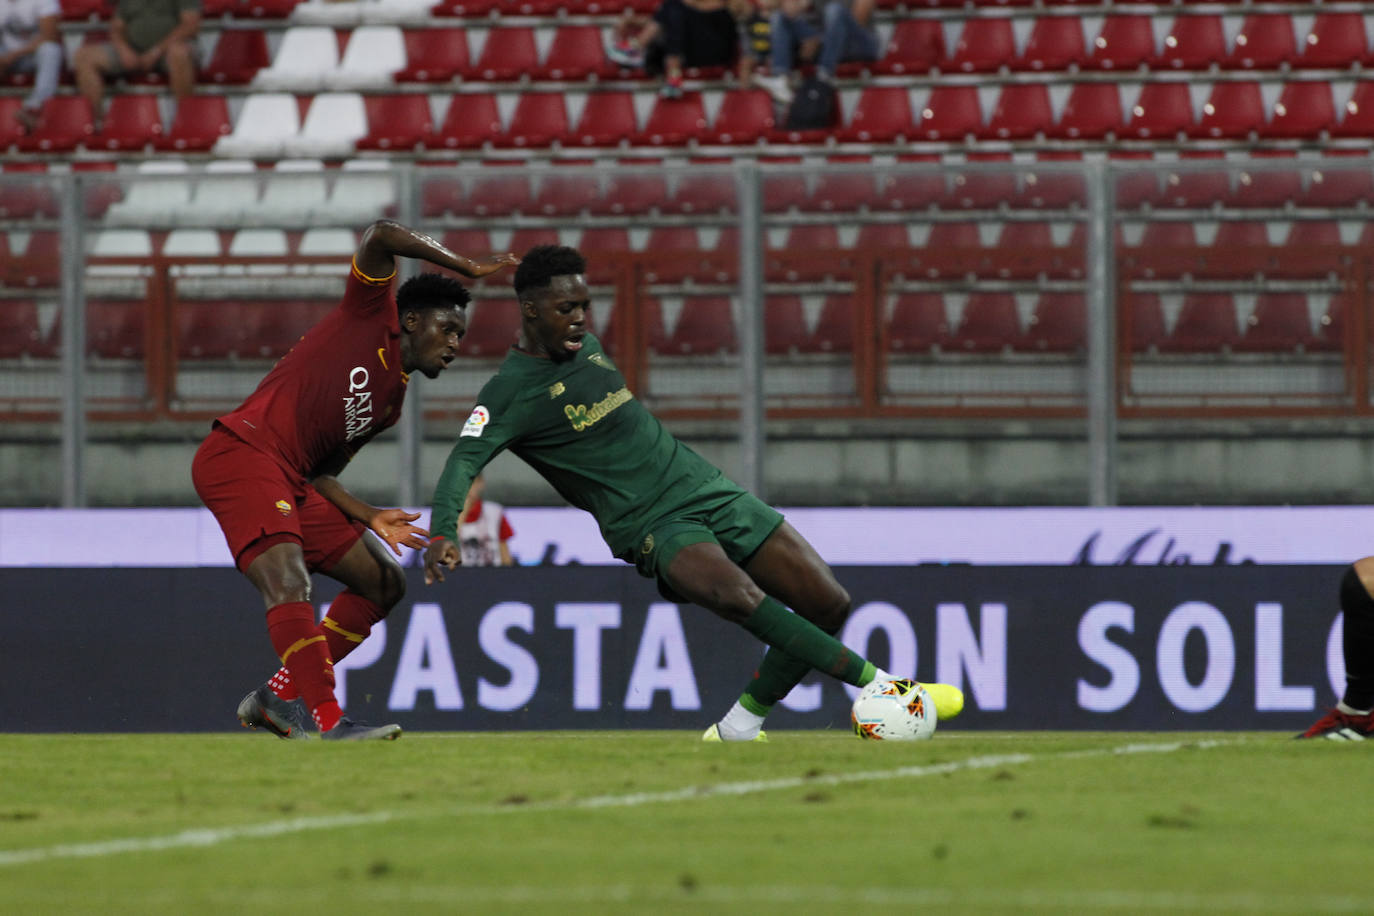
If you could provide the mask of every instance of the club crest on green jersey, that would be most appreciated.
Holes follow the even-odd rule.
[[[601,368],[611,371],[615,371],[616,366],[601,352],[594,352],[587,357],[587,361]]]

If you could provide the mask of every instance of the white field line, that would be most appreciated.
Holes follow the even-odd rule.
[[[593,796],[577,799],[519,804],[465,806],[438,812],[401,812],[391,811],[295,818],[242,826],[192,829],[170,834],[0,851],[0,868],[56,859],[97,858],[122,854],[213,846],[232,841],[436,816],[453,817],[642,806],[808,787],[919,778],[962,771],[1017,765],[1043,760],[1151,753],[1170,753],[1185,749],[1204,749],[1241,743],[1240,739],[1131,744],[1111,748],[1064,752],[1046,755],[1020,754],[989,755],[936,764],[904,766],[892,769],[691,786],[676,790]]]

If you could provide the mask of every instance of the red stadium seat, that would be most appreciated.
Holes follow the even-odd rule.
[[[1285,352],[1307,349],[1315,340],[1306,296],[1301,293],[1285,293],[1263,293],[1257,297],[1254,310],[1247,320],[1244,334],[1234,345],[1237,350],[1249,352]]]
[[[763,205],[764,210],[769,213],[782,213],[794,208],[801,209],[808,209],[810,204],[810,196],[805,175],[799,172],[771,173],[765,172],[761,178]]]
[[[950,72],[975,73],[995,72],[1003,66],[1010,66],[1016,58],[1016,50],[1011,18],[1006,17],[966,18],[958,39],[948,59],[942,63],[941,69]]]
[[[528,149],[542,148],[570,138],[570,133],[563,92],[525,92],[519,96],[510,124],[506,130],[495,142],[495,146]]]
[[[102,132],[90,136],[86,141],[87,148],[93,150],[132,152],[142,151],[159,137],[163,132],[157,97],[149,94],[117,95],[110,100]]]
[[[140,300],[122,300],[92,299],[87,303],[86,322],[86,354],[109,359],[141,359],[146,353],[144,326],[145,304]]]
[[[1251,15],[1246,17],[1235,39],[1235,44],[1231,54],[1221,62],[1225,68],[1275,70],[1290,64],[1298,57],[1293,23],[1287,13]]]
[[[467,195],[458,203],[454,213],[461,216],[491,216],[533,212],[533,200],[527,168],[522,162],[491,166],[480,175],[472,179]]]
[[[232,128],[226,97],[219,95],[191,95],[179,101],[173,120],[167,130],[154,141],[155,148],[162,151],[175,152],[206,152],[212,148],[220,137],[230,135]]]
[[[1292,223],[1286,238],[1281,243],[1285,253],[1277,264],[1267,267],[1264,272],[1266,279],[1325,280],[1339,272],[1346,260],[1340,222],[1336,220],[1299,220]]]
[[[366,95],[363,97],[369,131],[355,143],[358,150],[389,150],[406,151],[435,144],[434,127],[428,97],[420,93],[406,93],[391,95]]]
[[[1168,336],[1167,327],[1162,304],[1159,295],[1155,293],[1136,292],[1128,294],[1126,304],[1126,315],[1129,322],[1129,341],[1132,352],[1140,353],[1159,350]]]
[[[1051,250],[1055,248],[1050,223],[1043,221],[1012,221],[1004,224],[994,248],[1002,256],[996,274],[1001,279],[1033,279],[1041,275],[1062,274],[1062,270],[1058,269],[1058,255]]]
[[[1027,329],[1017,348],[1034,352],[1057,353],[1076,353],[1084,351],[1087,344],[1087,312],[1084,294],[1069,292],[1046,292],[1039,296],[1029,319]]]
[[[660,354],[667,352],[668,337],[664,325],[662,304],[658,298],[641,294],[637,298],[637,308],[636,313],[643,332],[643,336],[647,349],[652,353]],[[603,347],[614,359],[617,355],[620,320],[620,314],[628,310],[614,307],[603,319],[599,336]]]
[[[1067,71],[1072,66],[1082,66],[1086,58],[1082,20],[1077,16],[1043,16],[1036,18],[1023,52],[1014,62],[1015,69],[1043,72]]]
[[[1085,69],[1118,71],[1133,70],[1155,57],[1156,52],[1152,26],[1152,17],[1148,15],[1113,15],[1105,18],[1100,33],[1094,38],[1091,48],[1083,65]]]
[[[1002,88],[990,119],[980,135],[985,139],[1008,140],[1029,139],[1050,133],[1054,121],[1048,88],[1042,84],[1008,84]]]
[[[473,65],[464,73],[465,78],[504,82],[517,80],[520,76],[532,73],[540,66],[533,28],[520,26],[489,29],[482,49]]]
[[[927,19],[905,18],[897,21],[885,53],[880,60],[873,65],[873,72],[881,74],[912,74],[927,73],[943,63],[946,56],[942,23],[937,19]]]
[[[516,304],[504,299],[484,298],[469,306],[469,316],[467,333],[461,344],[461,350],[464,357],[481,358],[502,358],[517,341],[521,323],[520,311]]]
[[[1018,197],[1017,177],[1012,171],[955,170],[951,176],[949,193],[941,205],[945,207],[959,209],[993,209],[1012,202]],[[1010,153],[971,153],[966,156],[969,164],[1004,162],[1011,163]]]
[[[735,328],[730,298],[725,296],[697,296],[685,298],[672,334],[665,348],[667,353],[685,355],[705,355],[736,352],[737,346]]]
[[[271,65],[271,57],[265,31],[257,29],[221,29],[212,55],[200,74],[200,79],[205,83],[240,85],[249,83],[258,71]]]
[[[87,142],[94,132],[92,111],[85,97],[57,95],[46,102],[41,113],[41,122],[38,128],[29,134],[19,137],[15,145],[23,152],[68,153]]]
[[[430,174],[431,170],[423,169],[419,172],[419,198],[421,202],[421,212],[427,219],[456,212],[461,206],[465,196],[462,181],[446,174]]]
[[[1014,296],[1009,293],[977,292],[969,295],[957,328],[952,337],[952,348],[963,352],[978,353],[997,352],[1010,347],[1021,337],[1022,333]]]
[[[1227,49],[1221,15],[1179,15],[1174,20],[1159,52],[1149,63],[1152,68],[1167,70],[1206,70],[1212,64],[1221,62],[1227,58]]]
[[[551,41],[545,61],[532,75],[534,79],[560,81],[577,81],[591,78],[614,79],[622,75],[621,68],[607,59],[601,29],[594,25],[558,26]]]
[[[628,168],[609,170],[606,175],[604,191],[599,199],[593,202],[592,214],[641,215],[649,213],[655,209],[667,209],[671,197],[665,177],[661,170],[643,171],[633,168],[637,165],[643,167],[651,164],[638,160],[622,162]]]
[[[301,0],[208,0],[201,9],[205,18],[214,18],[227,15],[236,18],[284,19],[292,13]]]
[[[908,89],[904,86],[873,86],[863,89],[856,104],[849,124],[838,133],[838,139],[855,142],[892,142],[916,137]]]
[[[1131,139],[1162,140],[1174,139],[1187,132],[1194,124],[1193,108],[1188,84],[1181,82],[1157,82],[1144,84],[1132,110],[1130,119],[1122,135]]]
[[[944,199],[948,191],[944,169],[938,166],[940,156],[932,154],[898,156],[899,170],[884,170],[879,173],[879,206],[883,209],[897,211],[919,210],[934,206]],[[914,168],[900,169],[901,165],[908,163],[936,163],[937,167],[918,170]]]
[[[1319,320],[1310,349],[1321,352],[1336,352],[1345,349],[1345,323],[1342,316],[1352,309],[1351,294],[1344,293],[1330,297],[1326,311]]]
[[[277,305],[235,300],[187,300],[180,303],[176,311],[176,353],[179,360],[212,360],[238,358],[258,358],[261,354],[249,342],[255,340],[267,309]]]
[[[406,56],[407,65],[393,76],[397,83],[419,82],[430,83],[443,83],[451,81],[454,77],[468,72],[471,64],[465,30],[456,28],[422,28],[403,30],[403,40]]]
[[[769,282],[802,282],[823,280],[843,271],[852,270],[852,264],[845,259],[819,253],[837,253],[840,249],[838,230],[834,223],[796,224],[788,229],[785,241],[777,248],[770,247],[769,256],[765,258],[765,279]],[[776,254],[790,255],[800,252],[807,254],[799,259],[779,259]]]
[[[686,260],[654,261],[651,256],[660,253],[701,253],[701,244],[696,227],[683,225],[669,226],[655,226],[650,230],[645,248],[646,262],[643,274],[646,281],[652,283],[678,283],[695,275],[696,263]]]
[[[676,99],[657,98],[641,132],[634,136],[632,142],[638,145],[661,146],[682,146],[695,139],[704,138],[707,124],[701,92],[689,92]]]
[[[54,187],[48,183],[9,180],[0,183],[0,218],[23,219],[42,216],[53,218],[59,215],[59,203]],[[24,163],[7,163],[3,170],[4,177],[12,179],[17,174],[45,174],[48,170],[45,162],[28,162]],[[3,259],[6,263],[11,255],[7,245],[3,251]],[[0,121],[4,120],[5,109],[0,105]],[[7,238],[6,233],[0,232],[0,238]]]
[[[482,228],[452,229],[446,231],[442,238],[442,243],[452,251],[470,258],[495,253],[488,231]]]
[[[938,251],[981,248],[982,242],[977,223],[970,221],[944,221],[933,224],[923,246],[925,250]]]
[[[613,264],[602,255],[625,253],[632,251],[627,228],[618,226],[607,226],[584,229],[576,247],[587,259],[587,281],[593,284],[605,284],[613,282],[615,278],[615,269]]]
[[[910,237],[905,223],[877,222],[866,222],[861,224],[855,238],[854,245],[855,250],[867,252],[879,252],[889,249],[896,249],[903,253],[911,251]]]
[[[1348,208],[1374,202],[1374,174],[1371,170],[1370,160],[1364,155],[1348,157],[1329,157],[1323,161],[1323,166],[1312,173],[1308,188],[1300,202],[1304,206],[1339,208]]]
[[[1233,296],[1225,293],[1192,293],[1184,295],[1182,306],[1169,337],[1159,345],[1160,350],[1167,352],[1216,352],[1233,347],[1239,339],[1239,320]]]
[[[1331,86],[1323,81],[1292,81],[1286,83],[1275,105],[1271,120],[1260,129],[1260,137],[1278,139],[1319,139],[1323,133],[1331,130],[1336,122],[1336,117]]]
[[[809,338],[801,296],[789,294],[764,296],[764,346],[766,354],[777,355],[801,352]]]
[[[638,128],[632,93],[624,91],[588,92],[578,123],[571,133],[571,142],[576,145],[591,147],[613,147],[638,133]]]
[[[887,327],[887,346],[890,351],[917,354],[939,348],[948,347],[951,337],[946,305],[941,294],[936,292],[904,293],[897,296],[893,304],[892,314]]]
[[[1359,138],[1366,139],[1374,135],[1374,82],[1362,81],[1356,83],[1350,98],[1347,102],[1342,120],[1331,129],[1332,136],[1344,138]]]
[[[876,207],[880,203],[874,178],[871,160],[866,156],[851,157],[833,156],[828,158],[828,163],[849,167],[843,172],[823,172],[817,175],[813,191],[805,205],[806,209],[828,212],[853,212],[869,207]]]
[[[710,168],[693,169],[689,168],[677,183],[667,209],[675,213],[702,214],[733,213],[737,205],[737,191],[733,175]],[[702,166],[730,160],[713,160],[709,163],[694,159],[693,163]]]
[[[76,22],[88,20],[98,20],[109,19],[111,15],[110,5],[104,0],[61,0],[60,4],[61,18],[63,22]]]
[[[1303,42],[1302,52],[1294,61],[1294,66],[1303,68],[1348,69],[1369,59],[1369,47],[1364,15],[1359,12],[1319,12],[1315,17],[1309,33]]]
[[[714,125],[703,137],[704,142],[715,144],[742,145],[755,144],[776,126],[773,102],[767,93],[760,89],[737,89],[724,93]]]
[[[1119,91],[1113,82],[1081,82],[1073,85],[1058,123],[1051,126],[1048,133],[1052,138],[1075,140],[1099,140],[1122,134],[1125,125]]]
[[[33,358],[50,358],[56,355],[55,342],[42,331],[37,304],[30,300],[6,300],[0,307],[0,359]],[[0,242],[0,255],[7,261],[10,256],[7,242]]]
[[[1143,169],[1123,173],[1116,176],[1115,185],[1115,200],[1118,208],[1129,210],[1156,203],[1160,196],[1160,176],[1154,168],[1148,166]],[[1112,150],[1108,155],[1111,160],[1121,162],[1123,168],[1136,168],[1135,161],[1152,161],[1154,157],[1150,151],[1134,151]]]
[[[932,89],[918,118],[917,133],[919,139],[937,141],[954,141],[978,134],[982,126],[982,114],[977,87],[939,85]]]
[[[496,142],[503,134],[496,97],[488,93],[472,94],[453,94],[443,121],[438,130],[435,138],[436,146],[452,149],[477,149]]]
[[[23,102],[22,97],[17,95],[0,97],[0,151],[6,150],[24,137],[24,131],[17,117]]]
[[[1081,173],[1066,173],[1052,172],[1047,169],[1024,172],[1022,186],[1018,199],[1021,205],[1041,210],[1063,209],[1086,205],[1087,199],[1086,181]],[[1036,157],[1038,162],[1082,162],[1082,155],[1079,151],[1039,152]]]
[[[1175,220],[1153,221],[1146,224],[1139,243],[1140,248],[1146,250],[1164,249],[1182,247],[1196,247],[1198,243],[1194,226],[1191,222]]]
[[[521,256],[536,246],[555,245],[561,244],[558,231],[550,227],[528,227],[515,230],[511,235],[505,249]]]
[[[570,216],[592,209],[602,196],[597,175],[579,171],[575,173],[563,172],[555,169],[544,173],[534,198],[534,211],[545,216]]]
[[[815,328],[804,345],[804,350],[808,352],[833,353],[852,353],[854,348],[855,304],[853,294],[832,294],[825,297]]]
[[[497,10],[500,4],[498,0],[439,0],[437,4],[431,8],[431,15],[438,17],[455,17],[475,19],[479,17],[485,17]]]
[[[1251,81],[1220,81],[1215,83],[1198,122],[1187,131],[1191,137],[1209,139],[1243,139],[1257,134],[1265,125],[1265,113],[1259,83]]]

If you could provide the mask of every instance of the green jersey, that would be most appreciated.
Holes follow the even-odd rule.
[[[674,438],[629,391],[624,378],[590,333],[572,360],[558,362],[512,350],[479,395],[478,402],[462,429],[437,485],[432,504],[431,535],[456,540],[459,515],[471,480],[499,453],[508,448],[542,475],[570,503],[593,514],[612,553],[625,559],[654,524],[700,502],[703,491],[738,487],[724,478],[721,471]]]

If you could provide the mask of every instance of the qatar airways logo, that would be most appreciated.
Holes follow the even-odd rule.
[[[362,434],[370,427],[373,419],[372,408],[372,393],[368,388],[370,377],[365,367],[359,366],[351,370],[349,376],[349,393],[343,398],[345,423],[346,441],[350,441]]]

